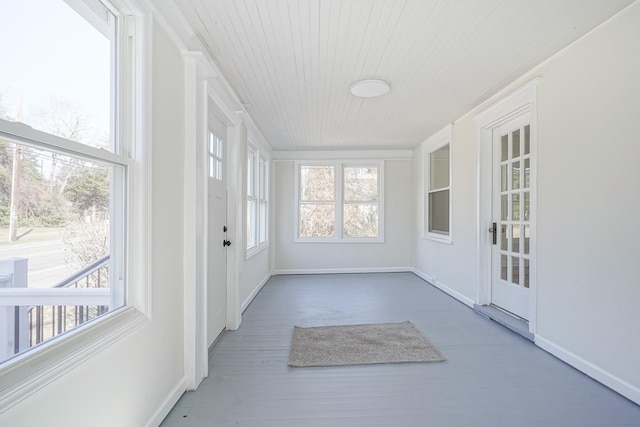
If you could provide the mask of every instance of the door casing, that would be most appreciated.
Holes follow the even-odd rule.
[[[531,255],[530,273],[529,332],[535,335],[536,331],[537,315],[536,231],[537,159],[537,87],[541,78],[535,78],[524,85],[492,106],[483,111],[474,118],[477,150],[476,179],[477,183],[476,206],[476,269],[477,273],[476,288],[476,305],[491,305],[491,255],[492,235],[488,232],[492,222],[492,200],[493,158],[492,154],[493,130],[510,121],[525,114],[530,114],[531,166],[531,226],[532,230],[530,251]]]

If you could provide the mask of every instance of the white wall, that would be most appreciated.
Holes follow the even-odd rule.
[[[408,269],[411,264],[411,244],[413,233],[412,160],[386,160],[384,168],[385,172],[385,239],[384,243],[308,243],[294,242],[295,191],[294,187],[295,161],[276,161],[276,228],[275,269],[277,273],[355,271],[366,271]]]
[[[640,141],[637,124],[640,113],[640,48],[640,4],[636,3],[567,50],[534,70],[509,89],[513,89],[534,76],[541,77],[538,90],[537,301],[537,343],[640,404],[640,343],[637,328],[640,323],[640,288],[637,268],[640,236],[640,167]],[[453,128],[453,245],[447,245],[417,238],[415,245],[415,267],[422,275],[435,277],[468,303],[476,300],[475,245],[476,143],[472,118],[483,109],[479,108],[456,121]],[[421,180],[421,149],[416,149],[414,182],[417,189]],[[419,203],[415,211],[421,215]]]
[[[184,93],[182,57],[169,41],[163,31],[156,25],[153,41],[153,70],[160,70],[153,75],[153,204],[151,214],[153,247],[152,256],[152,320],[145,325],[0,415],[0,426],[35,426],[44,425],[126,427],[140,427],[149,422],[160,407],[181,386],[183,378],[182,273],[182,204],[175,200],[182,201],[183,145],[175,142],[183,141]]]

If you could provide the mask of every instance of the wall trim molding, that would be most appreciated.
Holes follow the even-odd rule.
[[[450,287],[435,279],[431,276],[424,273],[420,271],[415,268],[410,269],[414,274],[433,286],[444,292],[455,299],[473,309],[475,303],[473,300],[460,293],[456,291]]]
[[[344,160],[357,159],[359,160],[364,158],[374,160],[412,160],[414,155],[414,149],[398,150],[355,150],[333,151],[273,151],[273,157],[276,161],[299,160]]]
[[[241,313],[245,313],[244,312],[255,298],[260,291],[264,286],[269,281],[272,276],[272,273],[268,273],[266,277],[259,283],[253,291],[245,300],[242,304],[241,307]]]
[[[412,267],[384,267],[368,268],[344,268],[322,269],[276,269],[272,275],[302,275],[325,274],[350,274],[373,273],[384,273],[407,272],[413,272]]]
[[[174,407],[186,390],[186,380],[183,376],[180,380],[169,393],[162,403],[154,413],[150,419],[145,425],[145,427],[152,427],[159,426],[165,418]]]
[[[551,354],[609,388],[637,404],[640,405],[640,387],[637,387],[588,361],[566,349],[539,335],[535,335],[535,344],[546,351]]]

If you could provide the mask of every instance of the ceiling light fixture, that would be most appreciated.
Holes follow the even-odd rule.
[[[390,88],[389,83],[383,80],[377,79],[364,79],[356,82],[352,84],[350,89],[352,94],[357,97],[368,98],[376,97],[384,95],[389,92]]]

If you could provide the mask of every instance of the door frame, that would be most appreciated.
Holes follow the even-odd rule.
[[[492,243],[490,234],[488,230],[492,222],[492,204],[493,200],[492,175],[493,161],[492,150],[493,130],[510,121],[525,114],[530,115],[531,171],[531,203],[530,222],[531,226],[530,269],[529,332],[535,335],[537,319],[537,288],[536,237],[537,233],[536,220],[537,192],[537,87],[541,78],[535,78],[508,95],[497,103],[478,114],[474,119],[477,155],[476,174],[477,189],[476,194],[476,269],[477,273],[476,288],[476,305],[491,305],[491,247]]]
[[[213,111],[227,127],[227,156],[226,175],[228,236],[234,244],[227,252],[227,313],[226,328],[232,330],[239,328],[241,313],[239,299],[239,272],[237,268],[241,245],[236,244],[242,239],[241,229],[237,214],[241,201],[233,197],[240,185],[239,174],[236,170],[239,147],[243,145],[241,141],[242,120],[220,95],[224,90],[217,78],[218,75],[202,52],[183,51],[185,77],[185,130],[184,174],[183,271],[184,298],[183,303],[184,329],[184,385],[187,390],[195,390],[204,378],[208,377],[207,312],[207,269],[208,249],[206,239],[201,238],[208,232],[207,216],[208,176],[206,148],[209,110]]]

